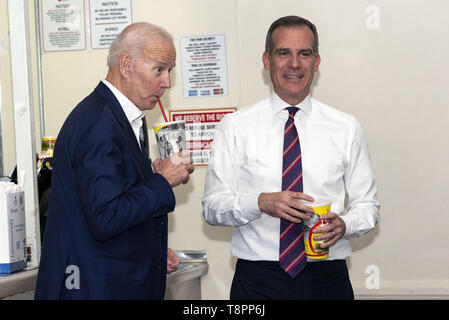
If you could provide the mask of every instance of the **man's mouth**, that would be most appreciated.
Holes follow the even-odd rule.
[[[305,76],[303,75],[287,74],[284,77],[287,79],[293,79],[291,80],[301,79]]]

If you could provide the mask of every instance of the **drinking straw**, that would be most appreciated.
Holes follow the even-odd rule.
[[[168,122],[168,119],[167,118],[161,102],[159,97],[157,97],[157,100],[162,114],[165,120],[165,122]]]

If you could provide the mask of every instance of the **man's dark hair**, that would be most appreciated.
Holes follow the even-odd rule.
[[[300,27],[305,26],[309,28],[312,32],[314,37],[313,52],[314,56],[318,55],[318,35],[317,30],[314,24],[304,18],[291,15],[293,16],[288,16],[282,17],[273,22],[270,27],[267,34],[266,38],[265,51],[271,56],[273,48],[272,35],[275,29],[282,26],[287,27]]]

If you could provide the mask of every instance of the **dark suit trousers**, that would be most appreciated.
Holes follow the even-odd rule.
[[[278,262],[274,261],[250,261],[239,259],[237,262],[234,278],[232,284],[230,296],[230,300],[353,300],[354,296],[345,260],[310,262],[307,265],[295,279],[292,279],[285,271],[281,269]]]

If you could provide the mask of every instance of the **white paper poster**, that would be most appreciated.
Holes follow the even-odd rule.
[[[108,49],[111,43],[122,30],[132,23],[132,0],[89,0],[90,23],[91,37],[91,49]]]
[[[44,51],[57,51],[84,50],[86,47],[85,21],[84,8],[84,0],[47,0],[41,1],[42,29],[43,47]]]
[[[185,98],[192,97],[203,97],[224,96],[228,95],[227,71],[226,54],[225,35],[206,35],[204,36],[181,37],[180,41],[183,87],[183,95]]]
[[[192,163],[196,166],[207,166],[209,162],[210,154],[216,126],[226,114],[235,112],[237,108],[217,108],[213,109],[178,110],[170,110],[170,121],[178,121],[180,120],[185,122],[185,126],[186,146],[189,151],[192,158]]]

